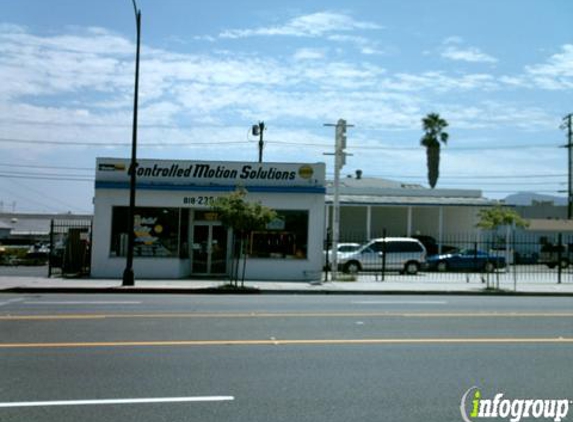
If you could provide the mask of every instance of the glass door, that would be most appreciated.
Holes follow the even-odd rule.
[[[209,272],[212,274],[225,274],[227,269],[227,246],[228,230],[220,225],[211,225],[211,251]]]
[[[195,222],[193,229],[192,271],[193,274],[210,275],[225,274],[227,265],[227,242],[228,232],[226,228],[215,222]]]

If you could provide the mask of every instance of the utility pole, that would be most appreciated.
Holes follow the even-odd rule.
[[[264,145],[263,138],[263,133],[265,129],[265,123],[260,121],[258,125],[253,125],[252,128],[252,132],[253,136],[259,136],[259,141],[258,145],[259,151],[259,155],[258,162],[262,164],[263,154],[263,149]]]
[[[339,240],[339,234],[340,216],[339,207],[340,209],[339,199],[340,171],[346,163],[346,155],[352,155],[345,152],[347,141],[346,133],[347,127],[353,127],[353,125],[348,125],[345,119],[339,119],[336,124],[324,124],[324,126],[335,126],[335,150],[334,154],[330,153],[324,153],[324,155],[334,155],[335,159],[334,174],[334,193],[332,219],[332,274],[332,280],[336,280],[338,269],[338,261],[337,252]]]
[[[564,147],[568,149],[568,199],[567,197],[568,205],[568,209],[567,218],[572,220],[573,210],[573,180],[572,182],[573,174],[573,163],[572,150],[573,146],[572,131],[572,124],[573,114],[570,113],[563,118],[563,124],[559,127],[567,130],[567,143]]]

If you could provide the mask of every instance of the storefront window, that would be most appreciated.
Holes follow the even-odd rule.
[[[305,259],[307,259],[308,226],[308,211],[290,211],[277,211],[277,218],[268,224],[266,230],[262,231],[253,232],[251,236],[250,249],[250,257],[263,258]]]
[[[134,257],[179,257],[180,210],[176,208],[139,208],[135,209],[134,226],[135,237],[134,248]],[[112,221],[111,256],[126,256],[128,240],[128,207],[114,207],[112,211]]]

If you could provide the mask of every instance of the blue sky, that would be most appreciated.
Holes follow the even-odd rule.
[[[250,126],[261,120],[266,122],[264,161],[327,162],[327,173],[332,174],[332,158],[322,154],[333,150],[333,129],[322,125],[343,118],[355,126],[348,131],[348,160],[343,175],[362,169],[366,177],[381,177],[427,186],[425,150],[420,146],[422,116],[436,111],[449,122],[450,141],[442,150],[438,188],[480,189],[488,198],[500,198],[523,190],[563,196],[567,186],[567,163],[566,132],[559,128],[564,116],[573,111],[570,99],[573,89],[573,4],[570,0],[298,1],[228,1],[138,0],[142,15],[139,157],[211,160],[258,160],[257,143],[248,134]],[[131,0],[76,1],[72,0],[0,0],[0,206],[6,211],[91,212],[95,156],[130,157],[135,41],[135,20]]]

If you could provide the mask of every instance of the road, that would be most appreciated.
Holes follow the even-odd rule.
[[[485,398],[502,392],[507,398],[573,399],[573,298],[420,296],[224,296],[115,295],[2,295],[0,301],[0,421],[249,421],[345,421],[461,421],[460,403],[465,391],[477,385]]]

